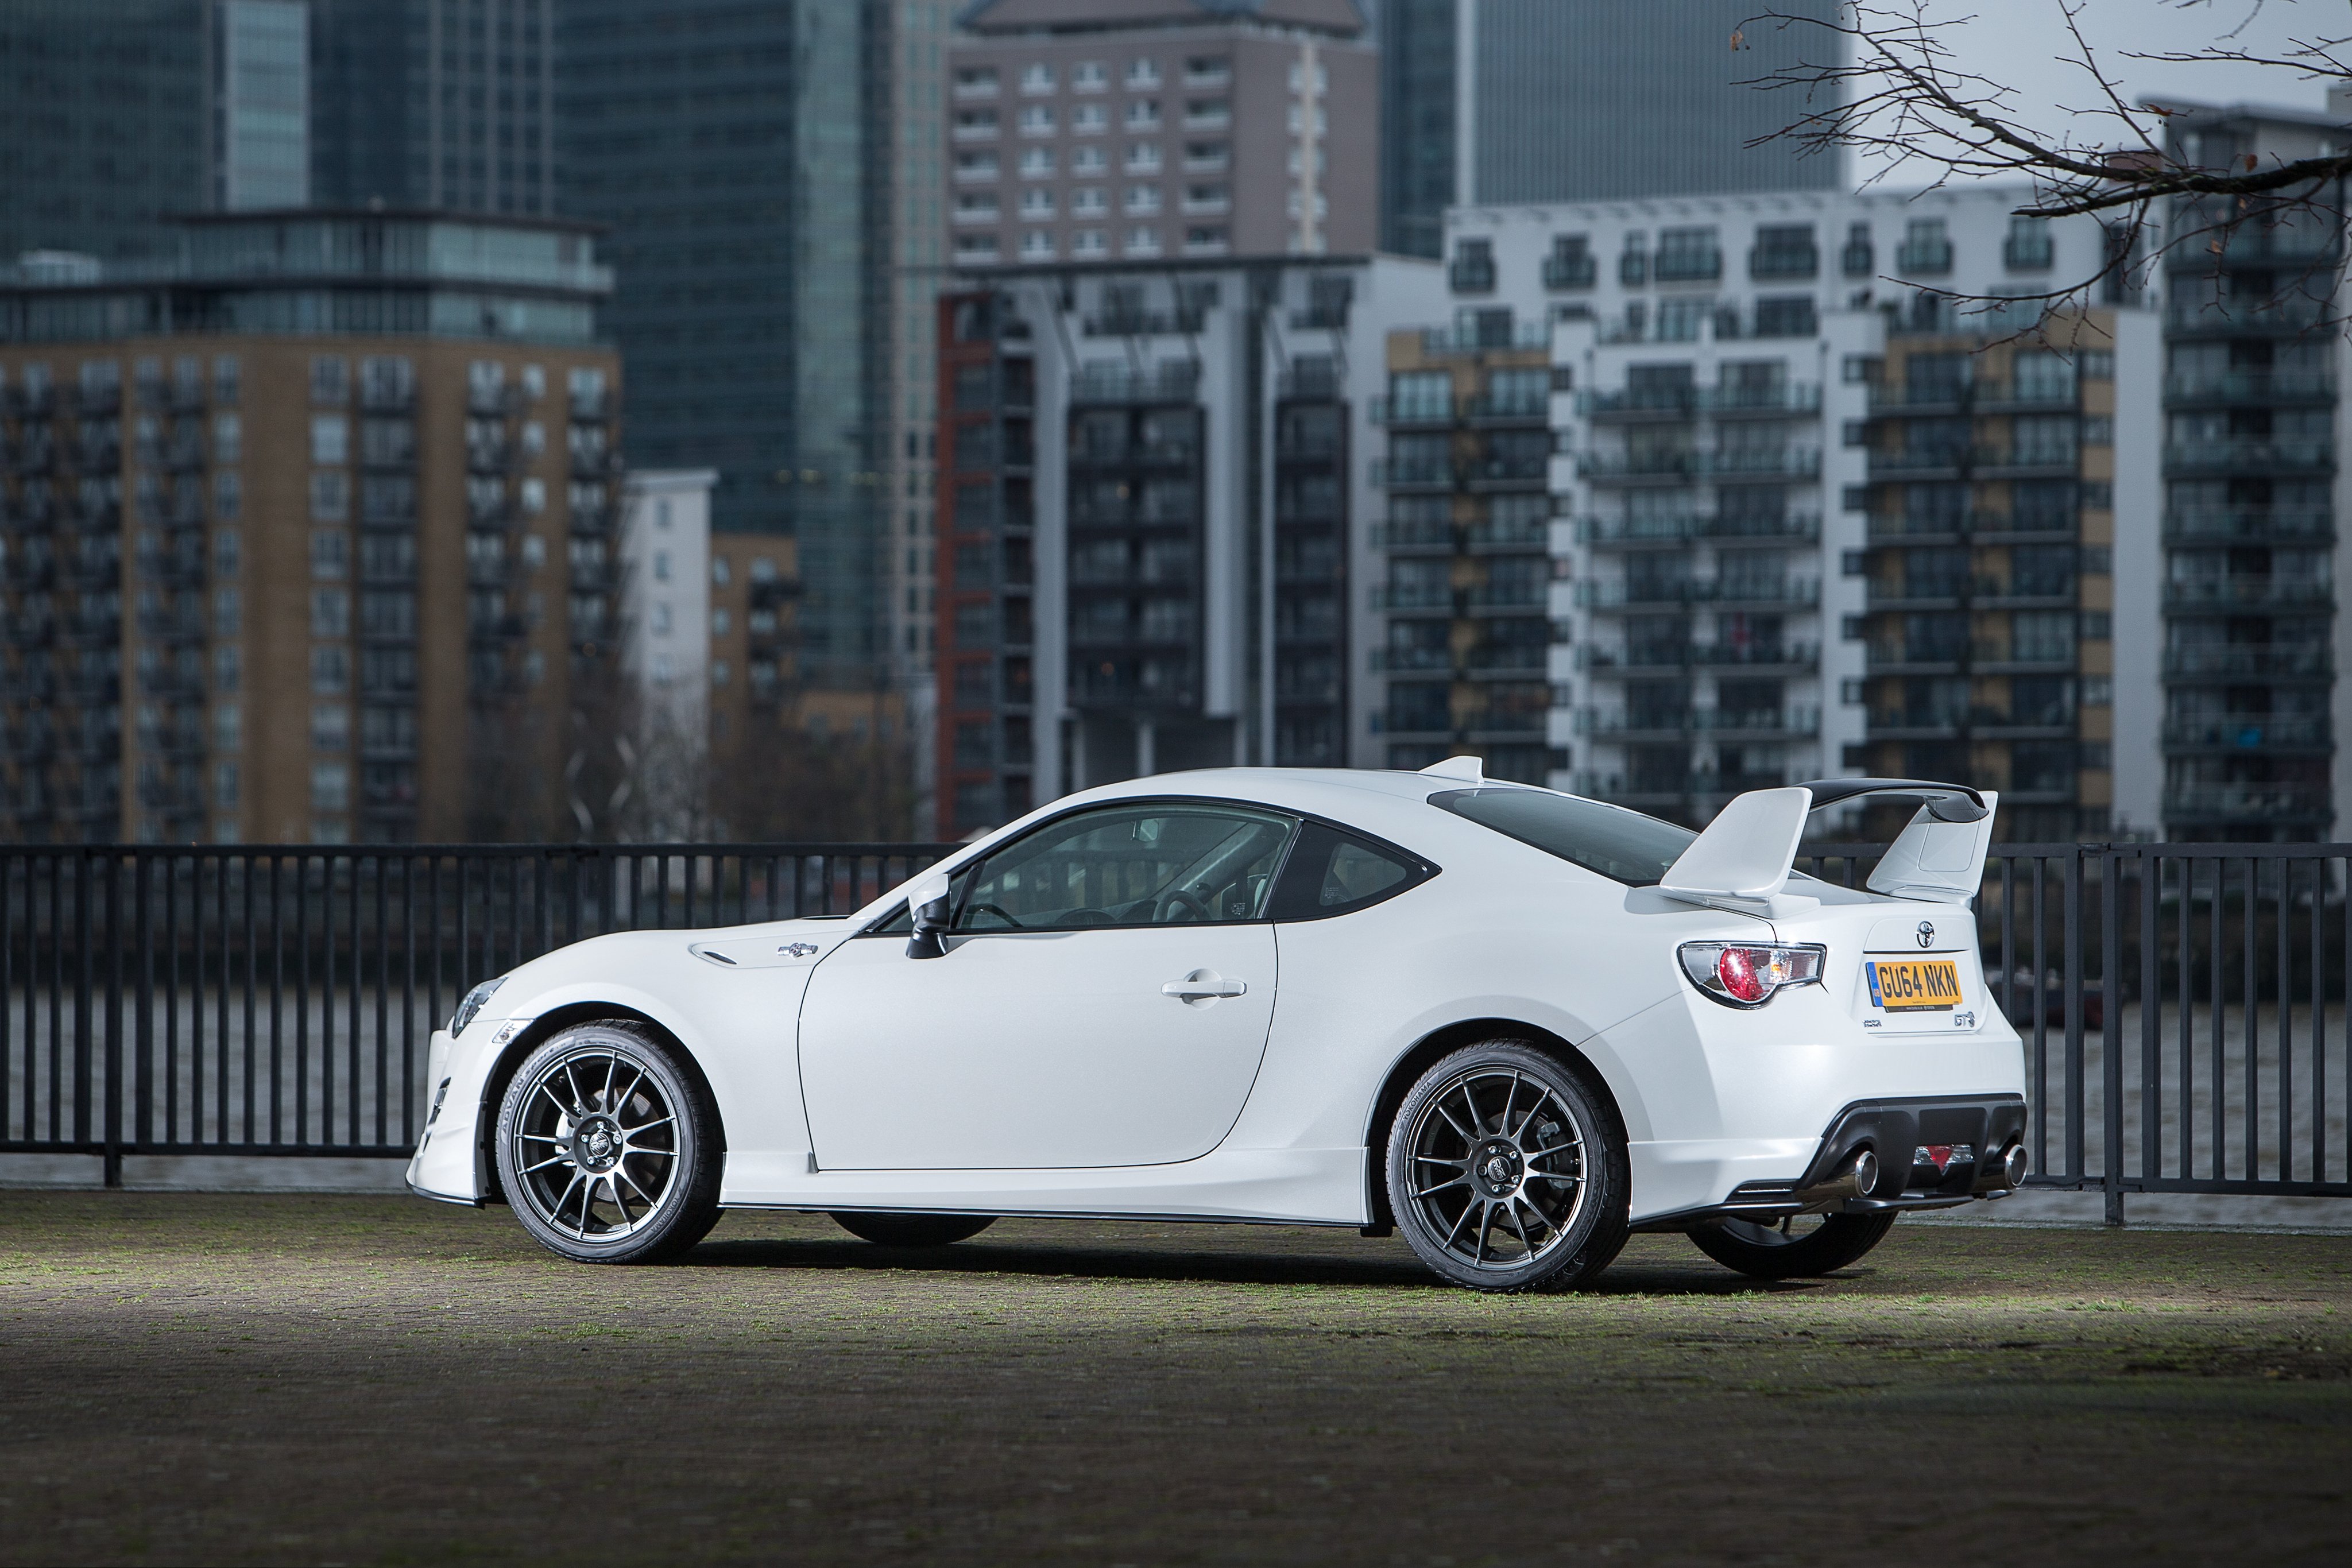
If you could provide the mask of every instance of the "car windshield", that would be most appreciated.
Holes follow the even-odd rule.
[[[1654,886],[1696,835],[1688,830],[1628,810],[1578,798],[1528,789],[1472,789],[1432,794],[1430,803],[1540,850],[1631,886]]]

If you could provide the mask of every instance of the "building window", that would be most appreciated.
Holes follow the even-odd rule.
[[[1025,232],[1022,237],[1021,253],[1024,258],[1052,258],[1055,253],[1055,239],[1049,231],[1033,229]]]
[[[654,634],[666,636],[673,632],[673,618],[671,605],[666,601],[658,601],[652,606],[651,624],[650,629]]]
[[[1125,166],[1129,172],[1150,173],[1159,172],[1164,166],[1160,146],[1155,142],[1139,142],[1129,143],[1127,151]]]
[[[1156,130],[1161,123],[1160,103],[1155,99],[1139,99],[1129,101],[1125,115],[1125,125],[1131,131]]]
[[[1034,104],[1021,109],[1018,122],[1020,133],[1028,136],[1052,135],[1056,128],[1055,114],[1051,105]]]
[[[241,461],[241,417],[236,413],[215,413],[213,423],[213,461],[217,464],[233,464]]]
[[[1149,227],[1135,227],[1129,231],[1125,243],[1126,253],[1131,256],[1158,256],[1160,251],[1160,242],[1158,230]]]
[[[954,74],[954,94],[960,98],[992,97],[998,93],[1000,86],[999,71],[995,66],[967,66],[957,68]]]
[[[671,557],[667,551],[655,551],[652,559],[654,580],[665,582],[672,580]]]
[[[1911,219],[1906,225],[1905,239],[1897,250],[1896,271],[1912,276],[1938,275],[1948,273],[1952,268],[1953,254],[1943,218]]]
[[[1157,214],[1161,209],[1161,193],[1160,186],[1149,184],[1129,185],[1126,193],[1125,210],[1131,214]]]
[[[228,522],[237,520],[241,514],[241,478],[236,471],[220,471],[214,474],[213,495],[213,511],[215,521]]]
[[[1109,206],[1107,189],[1099,186],[1085,186],[1075,189],[1071,195],[1070,211],[1074,216],[1095,217],[1108,213]]]
[[[1034,221],[1050,219],[1055,215],[1055,197],[1052,190],[1041,186],[1023,190],[1020,204],[1020,214],[1024,220]]]
[[[1223,227],[1209,227],[1194,225],[1186,228],[1185,247],[1188,253],[1199,254],[1220,253],[1227,248],[1228,234]]]
[[[1071,162],[1072,173],[1081,175],[1099,175],[1108,168],[1108,160],[1103,148],[1096,145],[1086,145],[1075,149]]]
[[[956,178],[960,181],[989,181],[996,179],[1001,172],[1001,162],[998,152],[992,151],[959,152],[956,159]]]
[[[350,710],[347,705],[337,703],[313,704],[311,714],[311,742],[313,750],[332,752],[348,750],[350,737]]]
[[[337,528],[312,530],[310,541],[311,575],[316,580],[341,581],[349,575],[349,533]]]
[[[316,405],[340,405],[349,401],[348,370],[346,359],[339,355],[314,356],[310,362],[310,400]]]
[[[311,689],[316,695],[335,695],[346,694],[350,687],[349,652],[341,646],[330,644],[313,648],[310,656]]]
[[[1020,80],[1020,91],[1028,94],[1049,94],[1055,91],[1056,84],[1055,68],[1049,64],[1045,62],[1031,62],[1024,67]]]
[[[220,587],[214,591],[214,635],[217,638],[233,638],[241,634],[241,591],[236,587]]]
[[[1071,254],[1076,257],[1098,257],[1108,255],[1108,249],[1106,231],[1097,228],[1082,228],[1074,233]]]
[[[311,634],[320,638],[341,638],[349,635],[351,599],[348,591],[337,589],[320,589],[313,591],[311,598]]]
[[[310,476],[310,513],[311,520],[321,522],[340,522],[347,520],[349,514],[350,490],[348,475],[339,470],[315,472]]]
[[[960,110],[955,116],[953,134],[959,140],[971,141],[994,139],[999,134],[999,114],[994,109]]]
[[[1022,152],[1019,168],[1021,176],[1025,179],[1049,178],[1056,172],[1056,158],[1053,149],[1043,147],[1030,147]]]
[[[1125,85],[1130,91],[1155,89],[1162,83],[1161,72],[1155,59],[1146,57],[1138,57],[1129,62],[1125,75]]]
[[[350,767],[344,762],[322,761],[311,765],[311,807],[313,810],[328,811],[348,810],[350,799]]]
[[[1716,280],[1721,275],[1721,259],[1717,230],[1711,226],[1661,229],[1654,261],[1654,276],[1658,282]]]
[[[213,361],[214,386],[213,396],[215,402],[234,404],[238,402],[240,388],[240,361],[236,356],[218,356]]]
[[[1107,90],[1109,85],[1109,68],[1107,62],[1097,60],[1078,61],[1071,70],[1071,88],[1076,92],[1099,92]]]
[[[1109,118],[1107,107],[1099,103],[1087,103],[1075,107],[1071,118],[1071,124],[1074,133],[1081,135],[1096,135],[1104,133],[1108,129]]]
[[[341,465],[349,461],[349,418],[341,414],[314,415],[310,423],[310,451],[312,463],[321,465]]]

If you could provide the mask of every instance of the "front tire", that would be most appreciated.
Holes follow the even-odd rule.
[[[1625,1239],[1631,1176],[1625,1142],[1601,1091],[1581,1072],[1522,1040],[1495,1039],[1455,1051],[1431,1067],[1410,1091],[1391,1127],[1388,1151],[1388,1192],[1399,1228],[1420,1259],[1442,1277],[1469,1288],[1496,1292],[1580,1286],[1596,1277],[1615,1257]]]
[[[1898,1217],[1895,1211],[1875,1214],[1832,1215],[1796,1218],[1773,1227],[1745,1220],[1729,1220],[1691,1230],[1690,1239],[1699,1249],[1717,1261],[1757,1279],[1778,1280],[1824,1275],[1855,1263],[1883,1240]]]
[[[699,1079],[652,1031],[630,1020],[599,1020],[563,1030],[533,1051],[517,1072],[501,1103],[494,1145],[502,1186],[520,1221],[540,1244],[570,1260],[599,1263],[651,1263],[677,1257],[698,1242],[717,1222],[722,1146],[716,1110]]]
[[[830,1217],[845,1229],[864,1240],[884,1246],[905,1248],[934,1248],[956,1243],[975,1236],[993,1223],[993,1217],[960,1215],[864,1211],[834,1211]]]

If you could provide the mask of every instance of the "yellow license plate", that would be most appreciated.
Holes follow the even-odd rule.
[[[1887,1011],[1953,1010],[1962,998],[1957,962],[1950,960],[1871,961],[1864,966],[1873,1005]]]

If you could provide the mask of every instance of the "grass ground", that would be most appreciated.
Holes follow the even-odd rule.
[[[1638,1238],[1593,1292],[1495,1300],[1434,1285],[1398,1241],[1276,1228],[1009,1222],[941,1254],[898,1254],[850,1239],[819,1217],[731,1215],[684,1266],[621,1271],[562,1264],[530,1244],[509,1218],[383,1197],[0,1193],[0,1563],[899,1562],[1485,1563],[1542,1561],[1787,1562],[2352,1561],[2352,1238],[1902,1227],[1862,1265],[1831,1280],[1763,1286],[1717,1268],[1678,1238]]]

